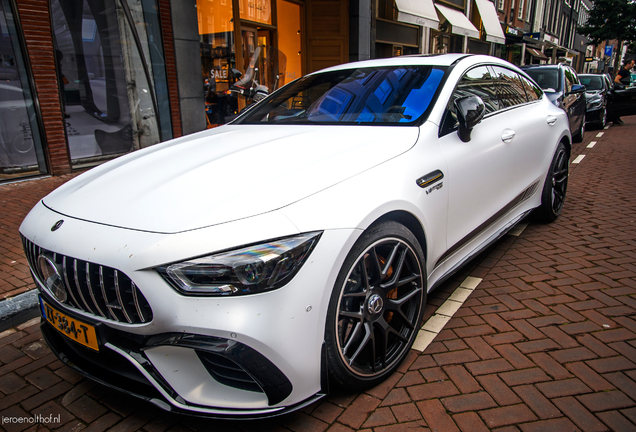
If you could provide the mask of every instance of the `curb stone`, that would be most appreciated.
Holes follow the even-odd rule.
[[[6,300],[0,301],[0,332],[4,331],[40,315],[37,289],[32,290],[18,295]]]

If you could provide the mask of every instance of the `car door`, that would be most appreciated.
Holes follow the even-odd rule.
[[[580,83],[574,70],[566,66],[562,66],[565,77],[564,100],[564,108],[568,114],[571,132],[574,134],[581,128],[581,126],[585,121],[585,111],[586,107],[585,92],[571,93],[572,86]]]
[[[447,108],[441,123],[439,143],[447,161],[447,172],[445,176],[449,196],[448,211],[447,239],[448,251],[437,261],[437,265],[446,264],[449,270],[461,262],[464,257],[480,244],[485,232],[493,222],[493,217],[517,195],[517,187],[514,182],[516,154],[514,146],[506,142],[509,133],[511,116],[506,114],[496,94],[496,81],[491,70],[486,66],[479,66],[467,71],[459,82],[447,104]],[[458,135],[454,100],[464,96],[479,96],[484,102],[486,109],[485,118],[472,130],[470,142],[463,142]]]
[[[636,115],[636,87],[631,87],[627,88],[616,88],[610,92],[608,108],[610,118],[623,116]]]
[[[535,190],[539,181],[544,174],[538,170],[545,158],[551,156],[554,145],[551,128],[556,124],[556,117],[545,112],[545,107],[540,102],[544,92],[535,83],[513,70],[495,65],[494,70],[498,80],[498,91],[499,97],[506,110],[499,114],[508,126],[509,131],[514,132],[514,137],[508,144],[514,148],[516,155],[514,163],[514,175],[506,181],[511,182],[517,194],[524,194],[521,196],[529,196],[530,192]],[[519,203],[519,195],[515,195],[513,201],[507,204],[510,208]]]

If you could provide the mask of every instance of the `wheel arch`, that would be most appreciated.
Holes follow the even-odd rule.
[[[370,226],[387,221],[393,221],[402,224],[412,232],[418,241],[426,259],[428,255],[427,252],[427,248],[426,235],[420,221],[412,213],[402,210],[395,210],[381,216],[373,222]]]
[[[572,144],[570,140],[569,140],[567,136],[563,136],[560,142],[564,144],[568,153],[568,156],[570,156],[572,152]]]

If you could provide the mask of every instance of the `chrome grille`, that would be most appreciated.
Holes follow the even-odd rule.
[[[37,264],[39,255],[44,254],[54,261],[61,273],[68,295],[65,304],[71,307],[112,321],[133,324],[139,324],[148,322],[152,320],[152,310],[146,299],[129,277],[118,270],[55,253],[42,248],[22,236],[23,247],[30,267],[35,277],[43,284],[44,279]]]

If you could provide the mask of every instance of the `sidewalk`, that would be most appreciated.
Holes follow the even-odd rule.
[[[40,425],[18,424],[0,426],[9,431],[35,430],[86,431],[118,430],[171,431],[363,431],[367,432],[420,431],[526,431],[636,431],[636,138],[636,117],[625,117],[625,124],[602,131],[588,131],[584,143],[574,144],[568,195],[562,216],[550,225],[529,224],[499,241],[428,298],[427,316],[443,314],[441,306],[458,286],[479,282],[470,296],[422,353],[413,349],[398,371],[381,385],[364,393],[335,393],[302,411],[268,420],[243,422],[199,419],[162,412],[157,408],[84,379],[59,362],[40,338],[37,318],[0,334],[0,417],[54,416],[55,422]],[[5,297],[32,288],[17,232],[21,218],[39,198],[69,177],[0,186],[0,202],[10,213],[0,227],[1,290]]]

